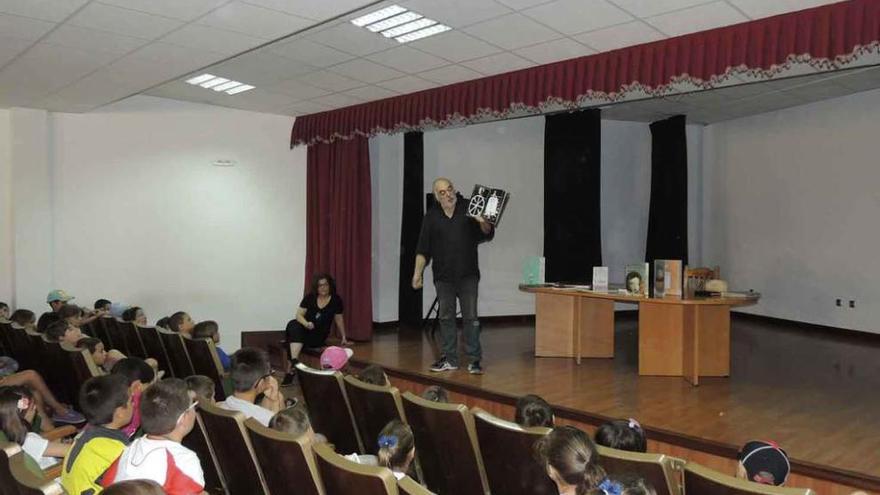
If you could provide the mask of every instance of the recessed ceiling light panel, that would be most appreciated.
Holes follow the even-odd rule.
[[[372,32],[380,33],[387,38],[393,38],[399,42],[404,43],[451,30],[449,26],[444,25],[435,20],[427,18],[420,14],[397,5],[393,5],[351,20],[355,26],[362,27]]]
[[[224,92],[229,95],[233,95],[256,88],[254,86],[242,83],[240,82],[206,73],[186,80],[188,84],[199,86],[206,89],[211,89],[217,92]]]

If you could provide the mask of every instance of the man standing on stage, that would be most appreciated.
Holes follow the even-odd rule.
[[[417,248],[412,287],[417,290],[423,287],[423,272],[428,262],[433,261],[433,279],[439,303],[439,316],[442,338],[442,357],[429,368],[435,372],[459,369],[456,323],[456,298],[460,303],[463,321],[463,337],[466,355],[471,359],[467,370],[472,374],[482,374],[481,360],[480,325],[477,315],[478,284],[480,276],[477,247],[479,243],[490,240],[494,237],[494,227],[481,216],[468,216],[466,203],[457,201],[456,190],[447,178],[436,178],[432,187],[434,196],[440,207],[430,209],[424,216]]]

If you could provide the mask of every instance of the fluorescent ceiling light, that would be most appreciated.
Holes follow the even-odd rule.
[[[358,27],[362,27],[402,13],[408,10],[397,5],[393,5],[374,12],[351,20],[351,23]]]
[[[437,22],[431,19],[423,18],[422,19],[399,26],[382,32],[383,36],[390,38],[394,38],[407,33],[418,30],[437,24]]]
[[[216,76],[207,73],[192,78],[187,80],[186,82],[193,85],[198,85],[202,83],[215,78]]]
[[[414,12],[407,12],[388,19],[366,26],[367,29],[373,32],[379,32],[422,18],[422,15]]]
[[[401,43],[406,43],[451,30],[451,27],[441,24],[435,24],[436,25],[423,29],[405,34],[401,36],[395,37],[395,40]]]
[[[206,81],[198,85],[204,88],[211,88],[217,85],[225,83],[230,80],[225,78],[219,77],[214,77],[216,78]]]
[[[225,92],[229,95],[233,95],[246,91],[256,88],[254,86],[245,84],[241,84],[241,85],[228,90]]]
[[[242,83],[232,80],[225,83],[217,85],[212,88],[215,91],[225,91],[241,85]]]

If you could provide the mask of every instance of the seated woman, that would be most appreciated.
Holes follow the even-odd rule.
[[[295,318],[288,323],[286,329],[286,337],[291,364],[295,364],[303,347],[315,348],[324,346],[332,325],[334,322],[341,335],[341,345],[347,345],[348,341],[346,335],[343,314],[344,308],[342,299],[337,293],[334,279],[329,274],[319,274],[314,279],[310,293],[305,296],[300,303]],[[295,376],[291,368],[284,380],[283,385],[291,384]]]
[[[147,319],[144,311],[141,307],[133,306],[124,311],[122,314],[122,320],[126,322],[134,322],[138,326],[143,327],[147,326]]]

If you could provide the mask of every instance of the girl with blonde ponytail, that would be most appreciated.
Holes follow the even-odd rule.
[[[414,437],[410,427],[398,420],[392,420],[381,430],[378,440],[378,465],[389,468],[398,480],[402,479],[406,474],[415,456]]]

